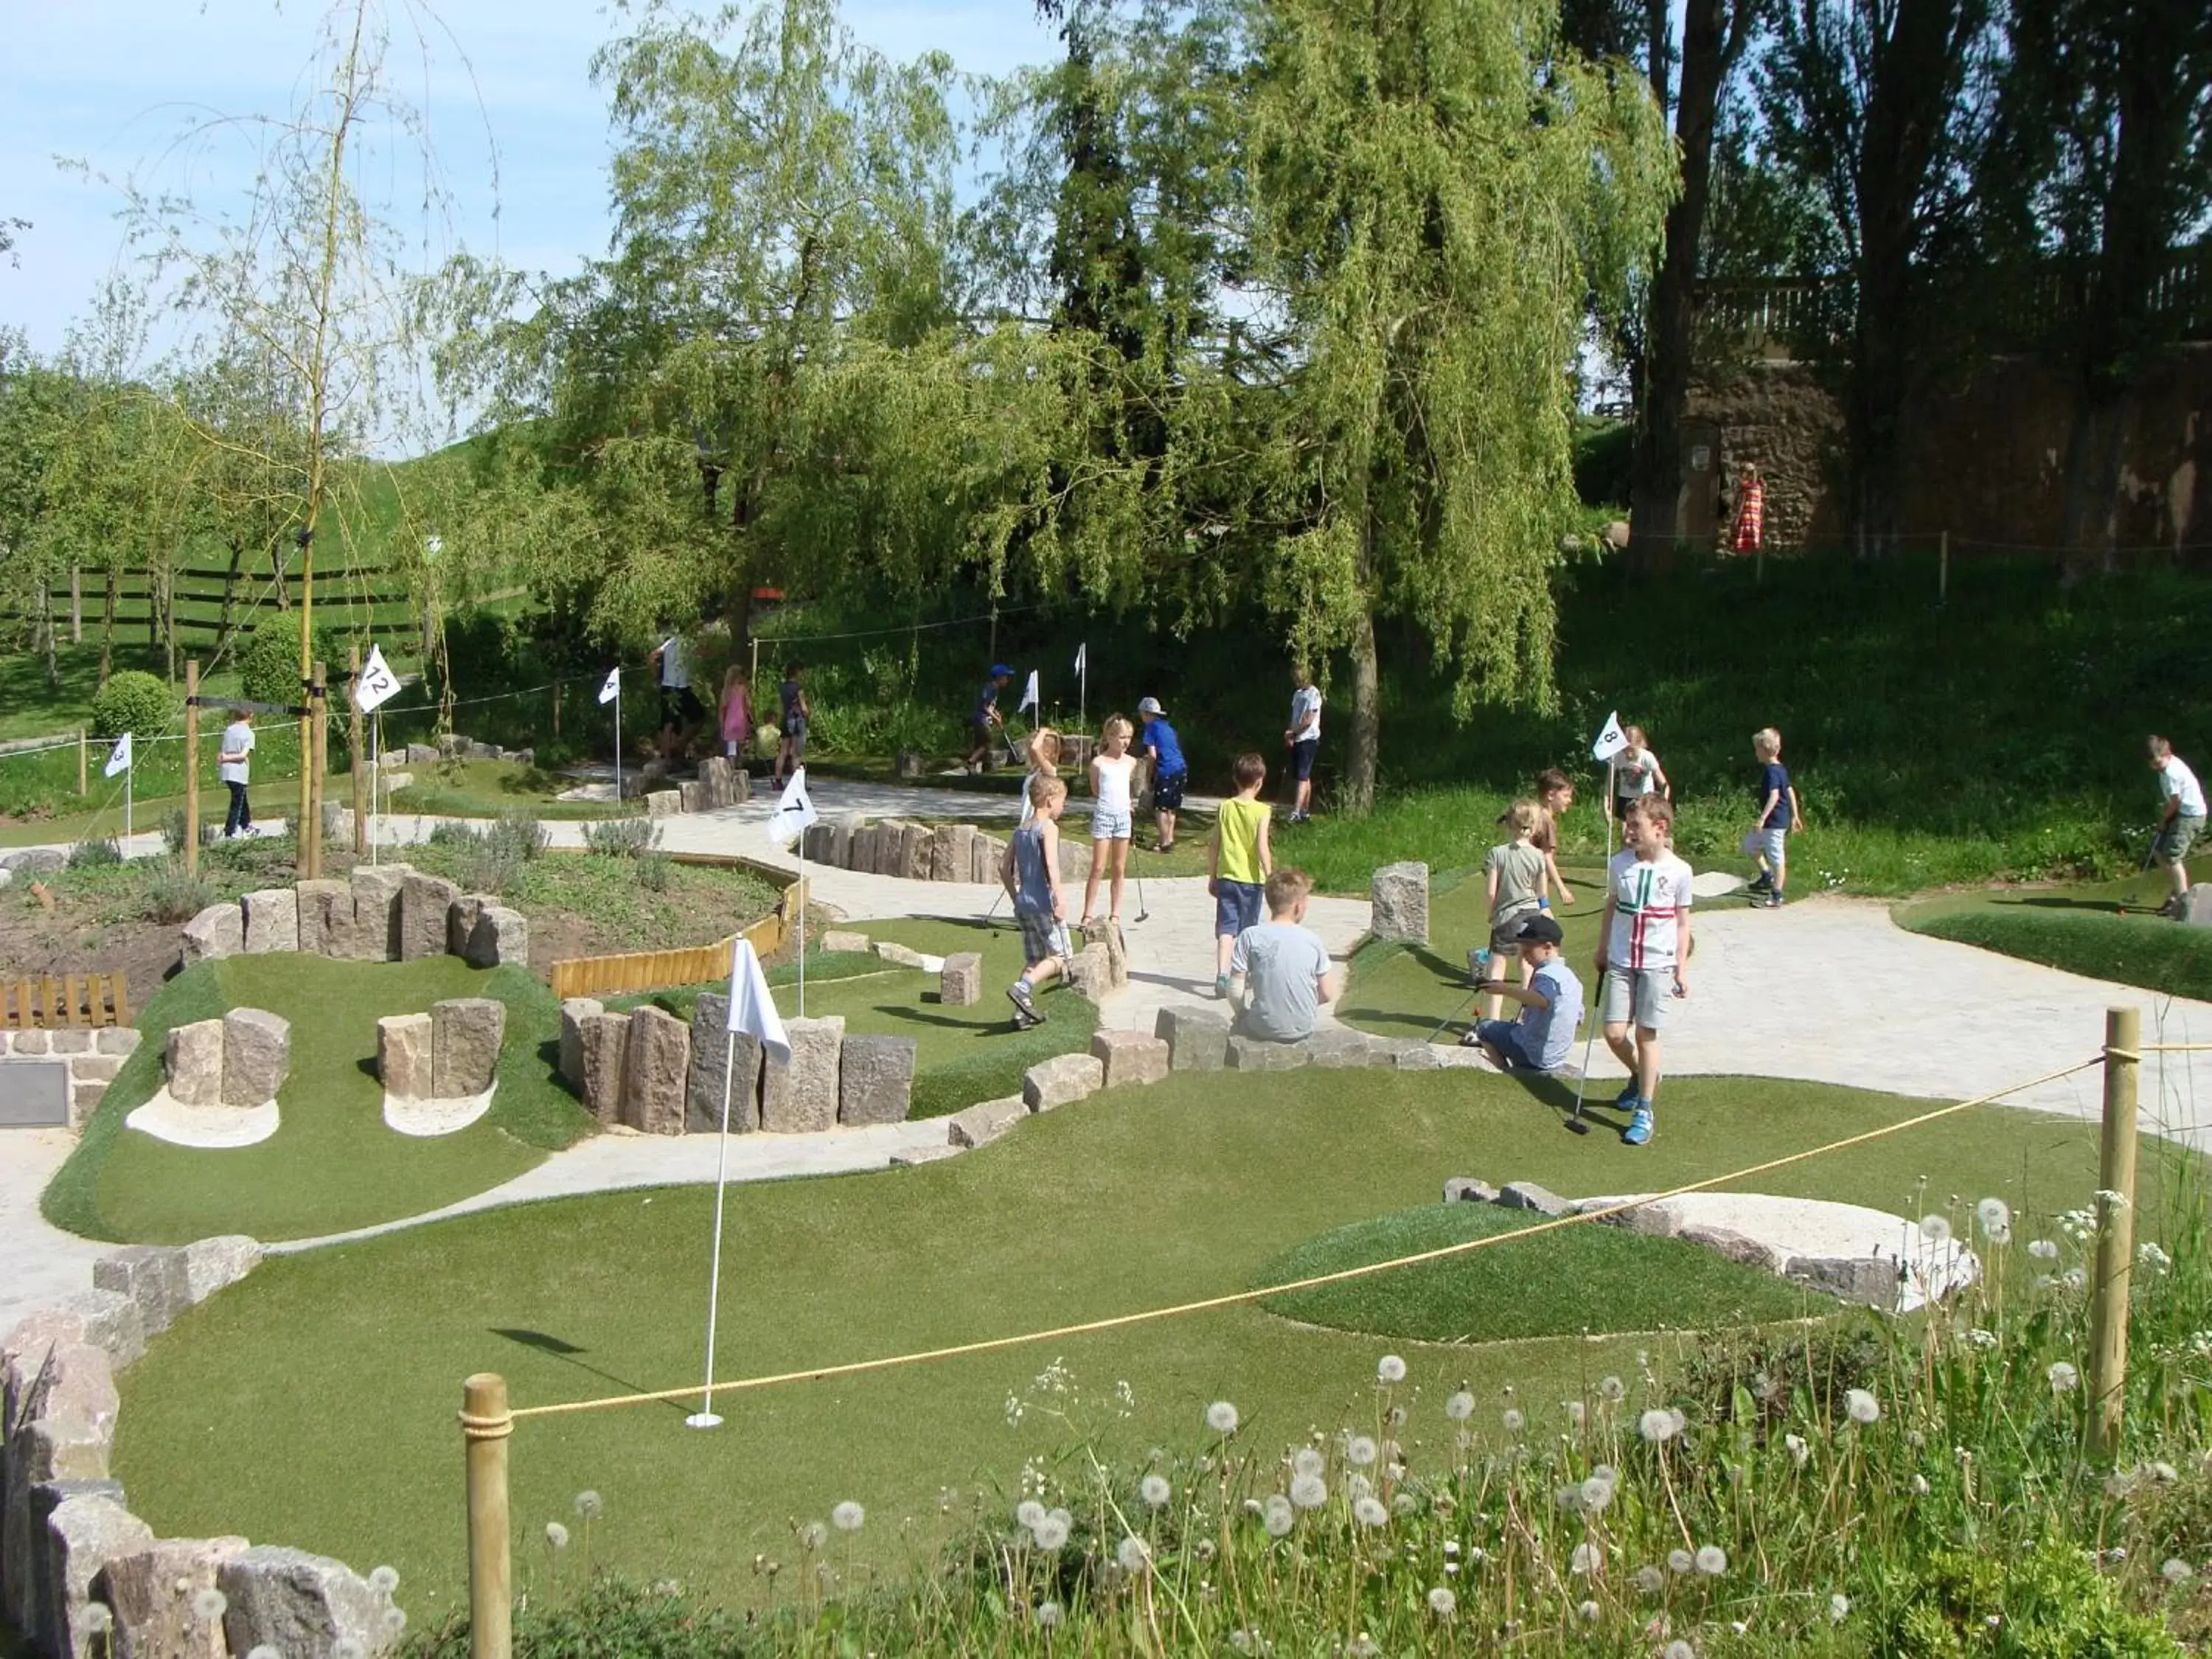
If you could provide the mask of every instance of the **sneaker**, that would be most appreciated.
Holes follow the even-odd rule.
[[[1469,1048],[1478,1048],[1480,1045],[1477,1025],[1470,1024],[1459,1040],[1459,1046]]]
[[[1783,908],[1785,901],[1784,894],[1781,890],[1770,889],[1758,902],[1758,908]]]
[[[1231,980],[1228,975],[1217,975],[1214,984],[1214,992],[1218,1000],[1227,1000],[1231,994]]]
[[[1018,1029],[1024,1029],[1044,1023],[1046,1018],[1037,1008],[1028,988],[1018,982],[1008,988],[1006,994],[1017,1011]]]
[[[1635,1080],[1632,1079],[1626,1087],[1617,1095],[1614,1103],[1619,1109],[1626,1109],[1633,1108],[1640,1098]]]
[[[1747,891],[1753,895],[1762,895],[1771,890],[1771,878],[1770,874],[1762,872],[1748,884]]]
[[[1653,1110],[1649,1103],[1638,1099],[1633,1106],[1630,1123],[1622,1133],[1621,1139],[1625,1144],[1633,1146],[1642,1146],[1650,1140],[1654,1130]]]

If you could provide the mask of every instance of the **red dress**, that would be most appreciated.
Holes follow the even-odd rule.
[[[1756,552],[1761,548],[1763,536],[1764,483],[1762,480],[1754,477],[1745,481],[1741,487],[1739,503],[1731,538],[1732,550],[1741,553]]]

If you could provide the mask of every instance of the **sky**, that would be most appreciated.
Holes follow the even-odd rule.
[[[39,353],[57,351],[124,257],[119,180],[191,198],[205,212],[234,209],[249,198],[254,155],[236,125],[185,137],[213,118],[281,115],[296,104],[325,27],[320,0],[0,0],[0,219],[24,219],[11,264],[0,257],[0,326],[21,329]],[[395,46],[390,62],[404,95],[426,111],[448,208],[426,217],[419,183],[388,157],[395,200],[410,199],[410,233],[438,258],[460,246],[522,270],[563,274],[608,246],[606,104],[588,75],[594,49],[625,30],[623,10],[596,0],[441,0],[434,7],[383,0]],[[1053,58],[1056,44],[1025,0],[848,0],[844,20],[863,42],[897,59],[942,49],[966,72],[995,75]]]

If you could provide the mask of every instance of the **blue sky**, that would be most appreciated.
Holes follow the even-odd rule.
[[[0,216],[33,222],[18,238],[15,267],[0,259],[0,325],[22,329],[40,352],[56,350],[118,260],[118,190],[58,166],[58,158],[83,161],[96,173],[191,196],[212,211],[241,204],[251,183],[252,155],[237,137],[179,142],[185,127],[215,115],[280,114],[295,105],[321,30],[323,7],[311,0],[0,0],[9,46],[0,66]],[[434,147],[453,205],[433,231],[441,253],[459,244],[526,269],[562,272],[606,246],[605,104],[587,75],[592,52],[623,28],[622,13],[598,0],[446,0],[431,9],[386,0],[396,46],[391,61],[405,94],[429,112]],[[1056,45],[1026,0],[854,0],[844,17],[861,40],[897,58],[941,48],[965,71],[994,75],[1053,57]],[[394,193],[420,195],[401,177]]]

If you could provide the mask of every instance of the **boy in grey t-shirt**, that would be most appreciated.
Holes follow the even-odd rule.
[[[1237,938],[1231,957],[1231,995],[1242,1003],[1238,1028],[1249,1035],[1275,1042],[1297,1042],[1312,1034],[1319,1003],[1333,1000],[1342,993],[1342,975],[1334,970],[1325,945],[1302,925],[1312,883],[1304,871],[1287,868],[1275,870],[1264,884],[1270,920],[1243,931]]]

